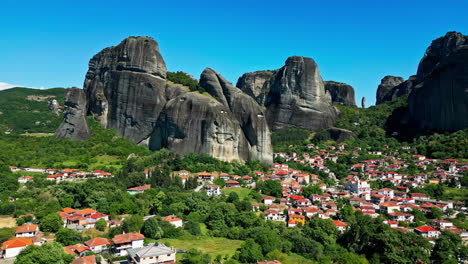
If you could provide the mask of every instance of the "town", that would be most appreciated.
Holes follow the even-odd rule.
[[[457,227],[452,220],[463,217],[467,212],[464,202],[453,200],[441,200],[424,193],[426,185],[436,186],[449,183],[454,188],[461,188],[461,181],[468,168],[468,164],[454,159],[429,159],[422,155],[418,155],[409,147],[403,147],[398,151],[382,145],[383,151],[365,151],[358,147],[351,147],[344,143],[329,145],[327,150],[313,144],[306,144],[304,153],[274,153],[274,158],[278,161],[267,171],[256,171],[249,175],[230,175],[221,171],[206,172],[174,171],[172,177],[179,177],[184,185],[191,179],[196,180],[195,192],[203,193],[215,199],[233,192],[247,190],[258,190],[260,195],[256,200],[251,202],[252,211],[263,216],[265,220],[280,223],[289,228],[300,228],[313,218],[331,221],[340,234],[347,231],[349,225],[343,217],[347,210],[358,211],[373,218],[378,218],[393,229],[414,233],[426,239],[431,243],[444,231],[450,232],[461,238],[465,244],[468,239],[468,233],[465,229]],[[97,259],[126,260],[130,263],[176,263],[176,255],[187,250],[168,246],[157,241],[148,242],[141,232],[130,232],[107,237],[96,236],[82,243],[64,246],[64,251],[76,257],[72,264],[87,263],[97,263]],[[130,215],[109,215],[101,213],[92,208],[64,208],[56,213],[60,216],[61,228],[73,230],[81,233],[87,230],[104,230],[122,225]],[[7,260],[13,259],[29,245],[41,246],[51,238],[50,232],[44,232],[33,214],[17,216],[18,225],[14,237],[2,243],[2,257]],[[75,169],[59,169],[18,168],[10,166],[11,172],[16,173],[42,175],[48,181],[58,184],[62,182],[81,182],[90,179],[111,179],[115,175],[99,170],[88,172]],[[143,221],[156,218],[168,223],[177,229],[185,229],[187,222],[176,214],[171,215],[143,215]],[[351,157],[351,163],[344,177],[338,177],[326,164],[335,164],[344,156]],[[129,187],[126,192],[131,195],[139,195],[151,190],[151,184]],[[280,186],[280,192],[263,193],[260,186],[268,182]],[[33,176],[18,176],[18,182],[27,189],[28,183],[35,180]],[[420,214],[432,217],[426,224],[420,225]],[[359,157],[371,154],[375,158],[363,160]],[[145,177],[150,178],[152,173],[150,169],[145,169]],[[9,197],[10,202],[14,202],[21,198]],[[280,263],[282,262],[260,261],[258,263]],[[298,164],[306,170],[294,169]],[[348,205],[343,205],[343,201],[348,201]]]

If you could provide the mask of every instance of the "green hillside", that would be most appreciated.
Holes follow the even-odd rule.
[[[27,133],[53,133],[59,125],[62,119],[62,114],[56,115],[48,108],[48,100],[56,99],[62,107],[64,103],[65,88],[57,88],[42,90],[27,88],[13,88],[0,91],[0,133],[20,134]]]

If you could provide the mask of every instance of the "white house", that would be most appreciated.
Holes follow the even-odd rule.
[[[207,195],[212,196],[217,196],[221,195],[220,186],[216,185],[205,185],[205,189],[207,193]]]
[[[6,241],[2,244],[2,254],[4,258],[10,258],[15,257],[25,248],[33,243],[32,239],[28,238],[15,238],[10,240]]]
[[[420,227],[414,228],[414,232],[426,238],[438,237],[440,235],[440,231],[437,230],[429,226],[422,226]]]
[[[176,251],[172,248],[167,247],[163,244],[158,243],[154,243],[144,247],[135,249],[128,249],[128,264],[143,264],[164,263],[169,264],[176,263]]]
[[[168,222],[177,228],[178,227],[182,227],[183,225],[183,221],[175,215],[171,215],[163,217],[162,218],[162,219]]]
[[[144,235],[143,235],[139,233],[127,233],[125,234],[117,235],[112,239],[114,244],[114,250],[117,255],[121,256],[125,256],[128,254],[127,250],[129,249],[142,248],[144,245]]]
[[[23,226],[19,226],[16,231],[15,234],[16,237],[31,237],[35,236],[39,229],[38,225],[21,225]]]
[[[86,241],[85,244],[87,246],[95,253],[100,253],[111,244],[109,240],[105,238],[97,237],[96,238]]]

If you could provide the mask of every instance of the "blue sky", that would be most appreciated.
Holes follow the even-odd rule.
[[[312,57],[318,63],[323,79],[349,83],[355,88],[357,101],[364,95],[369,103],[374,104],[376,87],[384,75],[396,75],[406,78],[416,72],[419,61],[432,40],[450,31],[458,31],[468,35],[468,1],[395,0],[307,1],[155,1],[96,1],[24,1],[0,0],[0,88],[9,84],[33,87],[59,87],[82,86],[89,59],[103,48],[117,44],[126,37],[140,35],[154,37],[158,42],[169,71],[183,70],[197,77],[205,67],[211,67],[235,84],[239,76],[246,72],[280,68],[288,56],[297,55]]]

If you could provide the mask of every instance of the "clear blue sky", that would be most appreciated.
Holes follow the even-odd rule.
[[[101,0],[85,1],[24,1],[0,0],[0,82],[31,87],[57,87],[82,86],[89,59],[103,48],[117,44],[126,37],[140,35],[154,37],[159,43],[162,54],[170,71],[183,70],[197,77],[205,67],[212,67],[235,84],[239,75],[250,71],[280,68],[288,56],[297,55],[315,58],[324,80],[334,80],[350,84],[355,88],[357,102],[364,95],[372,105],[375,101],[375,90],[384,75],[396,75],[406,78],[415,73],[418,63],[431,41],[449,31],[458,31],[468,35],[468,1],[395,0],[305,1],[167,1],[105,1]]]

